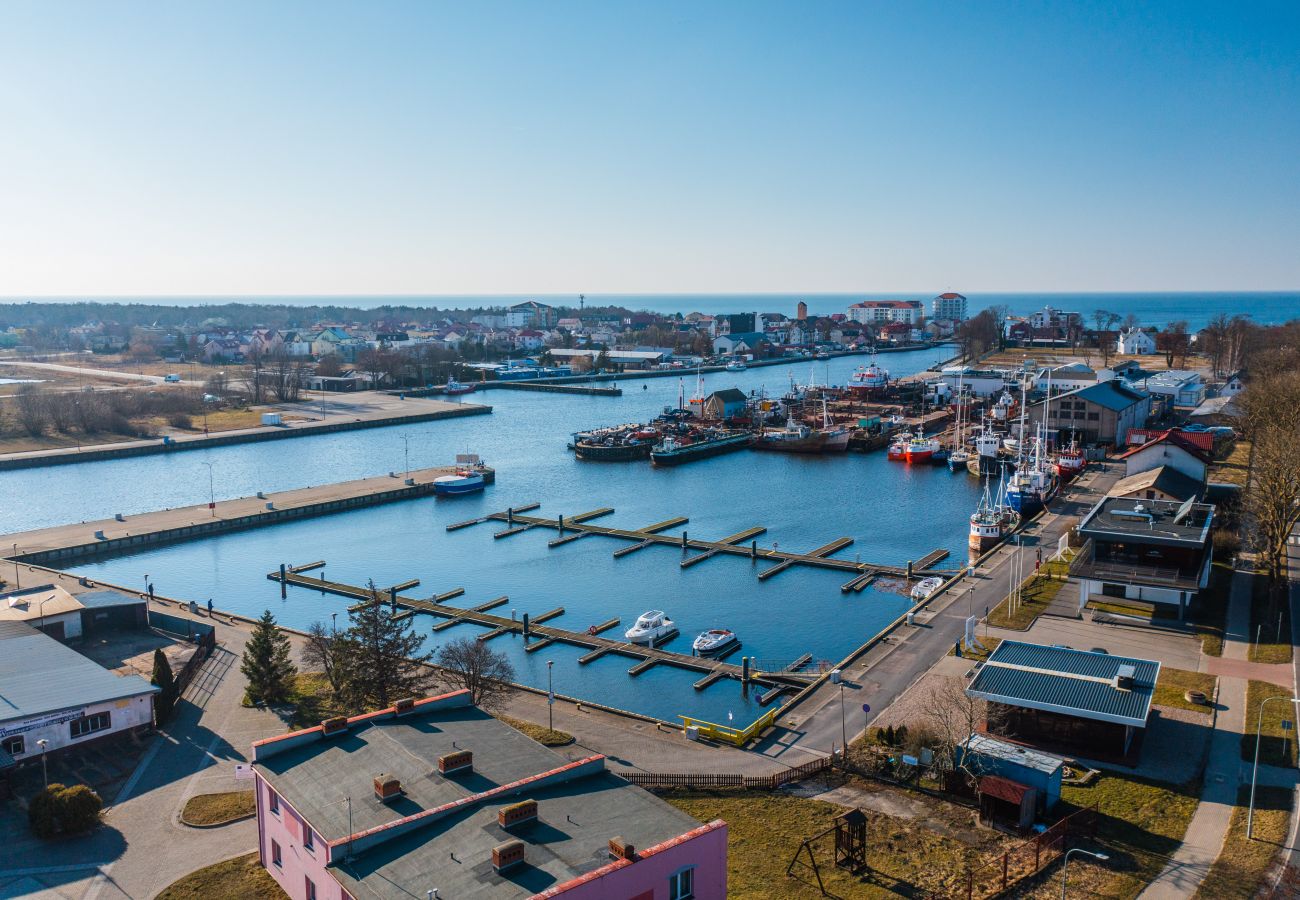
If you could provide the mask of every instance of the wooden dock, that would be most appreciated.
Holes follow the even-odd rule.
[[[684,517],[673,518],[640,529],[628,530],[593,524],[588,520],[614,513],[613,508],[603,508],[574,516],[551,518],[521,514],[519,507],[464,523],[457,523],[456,527],[488,521],[506,522],[510,527],[494,533],[493,538],[500,539],[535,528],[555,529],[560,537],[548,542],[548,546],[555,548],[590,535],[616,538],[632,543],[613,552],[616,559],[651,546],[676,546],[684,552],[697,551],[695,555],[684,557],[678,564],[683,568],[688,568],[719,555],[746,557],[754,561],[763,560],[774,564],[756,574],[760,580],[765,580],[789,568],[798,566],[826,569],[850,574],[854,577],[841,588],[845,592],[863,589],[876,576],[922,577],[930,575],[948,576],[957,574],[958,570],[934,569],[934,564],[949,556],[949,551],[941,548],[930,552],[919,561],[902,566],[859,562],[838,558],[833,555],[853,543],[853,537],[840,537],[805,554],[759,547],[755,538],[767,531],[766,526],[755,526],[716,541],[692,539],[686,531],[678,536],[661,533],[689,521]]]
[[[585,631],[571,631],[544,623],[564,615],[564,607],[558,607],[530,618],[526,635],[523,620],[500,616],[488,611],[507,602],[505,595],[471,608],[452,607],[442,603],[397,595],[392,597],[381,590],[378,602],[385,604],[393,603],[400,611],[397,615],[431,614],[444,620],[433,625],[433,630],[442,631],[459,624],[471,624],[489,629],[478,636],[481,641],[508,634],[524,635],[527,649],[531,651],[558,642],[587,649],[578,662],[584,665],[611,653],[636,660],[628,674],[637,675],[657,665],[668,665],[705,675],[695,684],[700,690],[724,678],[742,680],[742,666],[716,658],[705,658],[604,637],[601,633],[617,626],[619,619],[610,619]],[[372,592],[367,588],[301,575],[288,568],[285,575],[285,583],[369,603],[376,601]],[[779,672],[750,671],[750,682],[767,688],[781,686],[802,689],[816,676],[795,671],[800,666],[793,664]],[[279,582],[281,573],[277,570],[266,574],[269,580]],[[803,661],[811,660],[811,654],[804,654]]]

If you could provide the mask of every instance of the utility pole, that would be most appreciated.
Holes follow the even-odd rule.
[[[547,664],[548,668],[548,730],[554,731],[553,724],[553,714],[554,696],[552,678],[553,664],[553,660],[548,660]]]

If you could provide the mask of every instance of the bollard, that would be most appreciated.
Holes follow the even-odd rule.
[[[396,614],[397,610],[397,590],[395,586],[389,588],[389,596],[392,614]]]
[[[529,614],[525,612],[522,617],[522,633],[526,640],[530,636],[530,631]]]
[[[508,507],[507,512],[507,522],[508,526],[513,526],[513,509]]]
[[[681,549],[686,550],[688,546],[688,539],[687,532],[683,531],[681,538]]]
[[[746,656],[741,659],[741,679],[743,685],[748,685],[750,678],[750,658]]]
[[[279,568],[280,572],[280,591],[282,600],[287,599],[287,580],[286,565],[282,563]]]
[[[558,531],[561,536],[564,530],[564,519],[562,513],[558,517]]]
[[[753,540],[751,543],[751,551],[750,555],[752,560],[756,560],[757,556],[757,541]]]
[[[909,560],[906,567],[906,578],[910,581],[913,577],[913,561]]]

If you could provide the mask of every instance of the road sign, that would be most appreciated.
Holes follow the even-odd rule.
[[[1291,720],[1282,720],[1281,727],[1283,731],[1287,731],[1291,730],[1292,724]]]
[[[867,704],[864,703],[862,706],[863,713],[868,713],[871,711],[871,707]]]

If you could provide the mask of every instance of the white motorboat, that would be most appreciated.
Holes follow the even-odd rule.
[[[731,359],[724,367],[726,371],[745,371],[747,368],[746,364],[741,360],[737,359]]]
[[[654,645],[663,641],[677,632],[675,624],[662,610],[651,610],[640,616],[632,627],[625,632],[625,639],[632,643]]]
[[[943,583],[942,578],[932,576],[921,580],[912,588],[911,597],[913,601],[920,601],[928,599]]]
[[[693,649],[695,653],[701,656],[715,655],[729,649],[739,642],[734,632],[726,629],[712,629],[698,635],[693,642]]]

